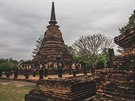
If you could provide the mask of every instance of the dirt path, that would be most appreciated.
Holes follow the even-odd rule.
[[[0,84],[5,85],[9,85],[10,84],[14,85],[18,87],[27,86],[35,86],[37,84],[35,83],[26,82],[22,81],[18,81],[8,80],[0,80]]]

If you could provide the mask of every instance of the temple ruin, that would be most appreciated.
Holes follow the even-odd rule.
[[[96,73],[99,78],[97,81],[97,92],[96,99],[93,101],[134,101],[135,99],[135,28],[132,28],[128,29],[120,35],[119,36],[114,38],[115,43],[124,48],[124,52],[123,56],[115,56],[113,61],[113,68],[105,70],[96,70]]]
[[[59,26],[55,24],[57,24],[55,13],[55,9],[54,2],[52,2],[52,6],[51,15],[49,23],[50,25],[47,26],[47,29],[44,34],[44,38],[43,40],[40,48],[39,51],[34,58],[33,61],[39,63],[57,62],[69,63],[72,59],[72,58],[69,53],[64,43],[64,40],[63,40],[61,31],[59,30]]]
[[[135,27],[131,28],[127,29],[118,36],[114,38],[115,43],[124,48],[124,54],[119,56],[114,56],[114,55],[111,49],[110,52],[110,64],[109,64],[111,68],[101,69],[96,69],[93,77],[89,76],[74,77],[68,78],[53,79],[41,80],[37,83],[37,87],[36,87],[29,92],[25,97],[25,101],[134,101],[135,97]],[[56,62],[61,60],[65,62],[67,62],[71,61],[71,58],[64,44],[64,42],[62,38],[62,34],[58,28],[57,22],[55,16],[54,1],[52,4],[51,18],[49,22],[51,24],[50,25],[46,27],[48,28],[44,35],[44,39],[41,46],[39,53],[35,56],[34,61],[44,62],[48,62],[52,61]]]

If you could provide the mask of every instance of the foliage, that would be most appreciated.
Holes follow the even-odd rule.
[[[6,69],[11,70],[17,69],[18,61],[14,60],[11,58],[9,59],[0,59],[0,69],[4,70],[8,70]]]
[[[107,58],[107,54],[103,53],[105,54],[100,54],[102,53],[104,49],[108,49],[108,48],[112,47],[113,44],[112,39],[109,38],[104,36],[105,35],[98,34],[94,34],[96,35],[81,36],[78,40],[77,39],[73,45],[74,48],[77,52],[78,57],[80,57],[80,60],[79,61],[83,62],[92,66],[92,67],[96,67],[95,66],[98,60],[102,59],[102,61],[105,61]]]
[[[36,39],[36,43],[35,47],[37,47],[33,49],[32,56],[33,57],[38,53],[41,46],[42,42],[44,38],[44,36],[42,34],[38,39],[37,41]]]
[[[66,45],[66,47],[68,51],[72,57],[75,62],[79,62],[80,58],[76,50],[76,49],[71,46]]]
[[[126,23],[128,24],[124,26],[120,29],[119,29],[121,33],[125,32],[128,28],[129,29],[135,28],[135,11],[134,9],[133,13],[129,19],[128,23]]]
[[[106,47],[102,52],[102,53],[97,55],[97,62],[101,62],[104,63],[105,67],[106,66],[108,61],[109,61],[109,56],[108,49]]]

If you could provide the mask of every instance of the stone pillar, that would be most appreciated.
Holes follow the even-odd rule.
[[[60,63],[58,63],[58,77],[61,78],[62,78],[62,64]]]
[[[9,78],[10,76],[10,70],[8,68],[6,71],[6,77]]]
[[[33,71],[32,75],[33,73],[33,77],[36,77],[36,68],[34,68]]]
[[[45,64],[44,67],[44,76],[47,77],[48,77],[48,64]]]
[[[76,68],[75,63],[73,63],[71,69],[72,67],[73,76],[76,76]]]
[[[14,78],[15,80],[18,76],[18,68],[15,68],[14,73]]]
[[[85,64],[84,67],[84,75],[87,75],[87,64]]]
[[[2,69],[0,67],[0,79],[2,76]]]
[[[109,49],[108,51],[109,55],[109,68],[113,68],[113,64],[114,56],[114,50],[113,49]]]
[[[43,72],[43,68],[40,68],[39,71],[39,80],[42,80],[43,78],[44,73]]]

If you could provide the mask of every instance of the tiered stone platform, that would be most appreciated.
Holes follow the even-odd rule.
[[[113,69],[101,70],[96,70],[96,73],[98,77],[100,77],[97,83],[97,92],[96,101],[134,101],[135,99],[135,55],[127,55],[129,56],[124,56],[116,57],[115,56],[114,67]]]
[[[87,98],[94,96],[96,92],[96,86],[94,80],[92,80],[89,78],[84,77],[82,78],[74,78],[58,79],[50,79],[38,82],[37,85],[37,87],[29,92],[29,94],[26,94],[25,99],[25,101],[81,101]]]
[[[96,73],[98,78],[97,79],[97,95],[95,99],[93,100],[98,101],[135,101],[135,27],[131,20],[132,20],[131,18],[135,17],[132,15],[129,19],[129,23],[123,28],[126,28],[122,31],[120,35],[114,38],[114,42],[118,45],[124,49],[122,56],[118,56],[113,59],[113,61],[112,68],[105,70],[97,70]],[[133,26],[131,26],[129,28],[129,24]]]
[[[118,36],[114,38],[114,42],[118,45],[124,48],[124,55],[133,54],[135,54],[135,27],[133,28],[131,28],[127,30]]]

